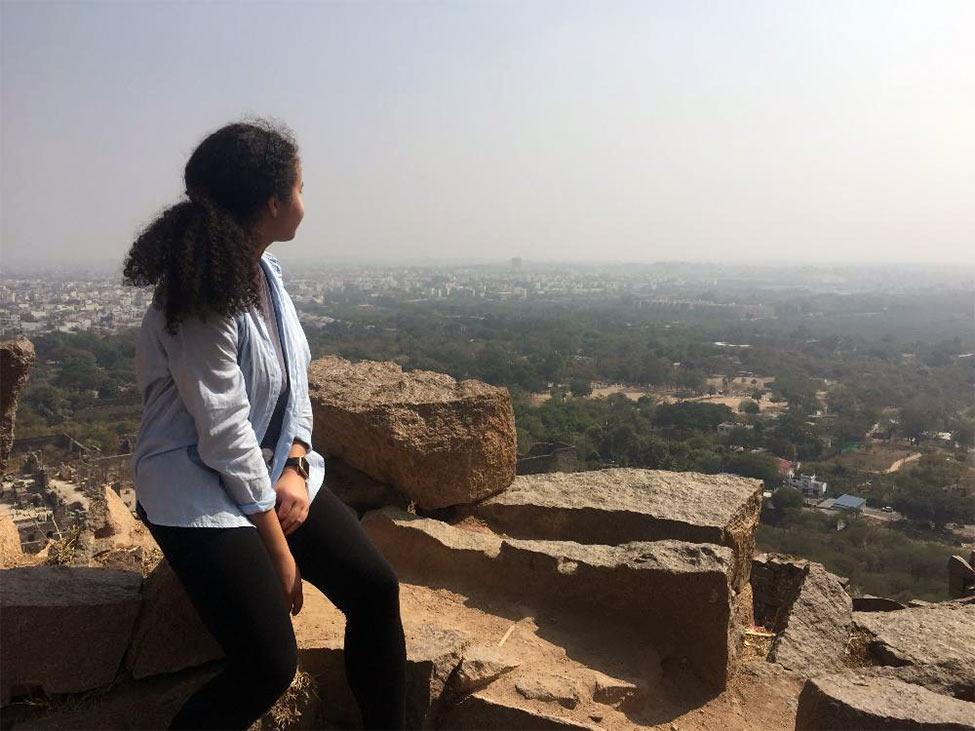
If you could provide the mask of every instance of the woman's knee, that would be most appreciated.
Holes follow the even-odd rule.
[[[272,703],[292,684],[298,668],[297,643],[286,643],[263,652],[257,650],[245,660],[234,665],[234,672],[250,686],[252,692]]]

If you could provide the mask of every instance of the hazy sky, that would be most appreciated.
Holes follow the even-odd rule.
[[[975,261],[975,2],[826,0],[754,2],[395,2],[0,2],[2,33],[2,189],[0,266],[37,261],[121,261],[139,227],[182,195],[182,170],[190,152],[207,132],[247,114],[274,116],[294,128],[303,154],[306,215],[295,241],[272,244],[271,251],[286,258],[445,256],[614,259],[738,259]]]

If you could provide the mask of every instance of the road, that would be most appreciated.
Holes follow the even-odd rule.
[[[897,460],[890,465],[886,471],[887,474],[898,472],[904,465],[917,460],[923,455],[919,452],[918,452]]]

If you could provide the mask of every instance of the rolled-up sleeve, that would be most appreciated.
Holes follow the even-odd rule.
[[[178,326],[177,336],[167,337],[168,365],[181,399],[194,420],[198,436],[198,452],[204,463],[221,474],[223,486],[246,516],[272,509],[276,501],[276,495],[255,432],[248,418],[250,407],[241,370],[237,362],[237,324],[232,317],[210,314],[205,319],[187,316]]]

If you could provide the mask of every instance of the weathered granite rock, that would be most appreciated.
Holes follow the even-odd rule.
[[[0,570],[0,647],[0,702],[7,704],[16,693],[36,685],[49,693],[64,693],[84,691],[106,685],[114,679],[131,636],[133,626],[140,607],[141,574],[97,568],[49,566],[32,566]]]
[[[892,599],[868,595],[864,595],[857,597],[853,597],[852,602],[853,611],[872,612],[880,612],[895,611],[905,609],[907,605]]]
[[[515,682],[515,688],[525,699],[557,703],[563,707],[571,709],[576,707],[580,700],[578,692],[573,683],[566,678],[548,673],[537,673],[518,678]]]
[[[853,614],[855,625],[870,638],[868,648],[875,661],[885,665],[916,668],[903,673],[905,678],[959,698],[975,700],[975,603],[970,600],[945,602],[893,612]]]
[[[867,678],[852,673],[823,676],[807,680],[800,695],[795,727],[797,731],[829,729],[975,729],[975,716],[971,704],[950,697],[939,695],[919,686],[908,684],[895,679]]]
[[[790,609],[798,596],[808,570],[808,561],[784,555],[760,553],[753,557],[750,579],[753,596],[755,622],[775,632],[781,632],[786,626]]]
[[[448,710],[440,719],[437,728],[456,730],[510,731],[516,729],[527,731],[594,731],[600,727],[560,717],[556,715],[532,709],[527,700],[525,706],[516,705],[506,700],[491,698],[488,688],[471,694],[462,701]]]
[[[493,534],[470,531],[387,507],[367,514],[361,524],[395,569],[402,580],[461,591],[488,603],[501,598],[554,612],[596,618],[601,622],[618,622],[621,631],[633,632],[655,646],[662,658],[683,659],[710,685],[724,689],[740,645],[740,626],[735,622],[737,597],[731,585],[733,557],[729,547],[676,541],[632,542],[618,546],[582,544],[570,541],[505,539]]]
[[[473,513],[509,536],[528,539],[569,540],[583,543],[612,545],[636,541],[671,539],[728,546],[735,556],[734,585],[738,590],[748,582],[762,497],[762,481],[733,475],[626,468],[611,468],[584,472],[519,475],[505,491],[476,504]]]
[[[36,357],[33,342],[24,338],[18,338],[0,341],[0,474],[5,470],[13,441],[16,417],[17,401],[20,393],[27,382]]]
[[[448,680],[460,663],[463,650],[471,641],[457,631],[430,626],[423,626],[410,630],[406,638],[408,667],[407,684],[407,727],[414,729],[432,729],[442,706],[442,701]]]
[[[6,505],[0,505],[0,569],[18,565],[25,558],[18,530]]]
[[[639,683],[611,677],[600,673],[595,677],[591,693],[593,701],[614,707],[619,707],[634,699],[639,698],[643,693],[643,689]]]
[[[798,595],[789,610],[784,629],[778,633],[772,645],[768,659],[790,670],[811,674],[821,673],[844,668],[844,660],[852,626],[852,601],[837,577],[827,571],[820,563],[808,562],[805,575]]]
[[[463,649],[460,663],[449,680],[445,696],[455,699],[486,687],[496,679],[520,666],[521,662],[508,656],[502,648],[488,645],[474,644]]]
[[[162,559],[144,582],[142,607],[135,624],[124,664],[134,678],[138,679],[158,674],[178,671],[224,657],[223,650],[204,625],[183,587],[167,562]]]
[[[960,598],[975,595],[975,568],[960,555],[952,555],[948,561],[948,588],[949,596],[953,598]],[[972,556],[975,557],[975,551]]]
[[[389,485],[376,481],[368,475],[350,466],[339,458],[330,456],[327,463],[326,485],[337,497],[356,511],[360,518],[367,512],[388,505],[406,509],[409,503],[409,497],[399,492]]]
[[[449,694],[448,688],[470,640],[457,631],[426,625],[408,625],[404,626],[407,657],[406,676],[406,727],[412,729],[431,729]],[[345,671],[344,645],[343,638],[327,634],[310,639],[306,637],[299,644],[299,668],[318,678],[324,719],[330,723],[361,728],[363,722]]]
[[[473,502],[505,489],[515,476],[516,450],[513,410],[507,390],[473,380],[456,381],[447,375],[426,371],[403,372],[396,363],[369,361],[354,363],[333,355],[314,360],[309,367],[309,390],[315,416],[314,442],[321,444],[329,457],[338,457],[351,466],[411,497],[422,509],[434,509]]]

